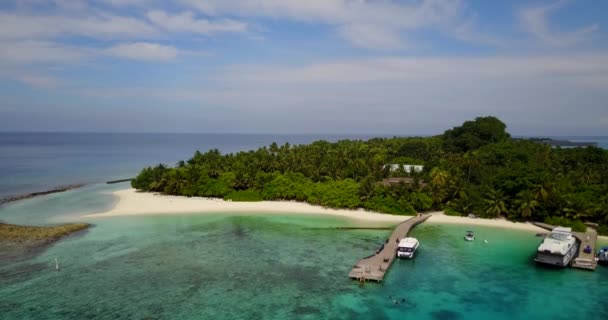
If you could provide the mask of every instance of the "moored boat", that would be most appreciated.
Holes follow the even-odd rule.
[[[601,264],[608,265],[608,247],[603,247],[602,249],[598,251],[597,255],[596,255],[598,263]]]
[[[538,263],[559,267],[565,267],[570,265],[571,261],[575,258],[578,248],[576,239],[572,234],[571,228],[559,227],[555,227],[544,239],[538,248],[536,256],[534,260]]]
[[[464,237],[465,240],[468,241],[474,241],[475,239],[475,237],[473,231],[467,231]]]
[[[415,253],[419,246],[419,241],[415,238],[408,237],[403,239],[399,242],[397,249],[397,257],[402,258],[413,258]]]

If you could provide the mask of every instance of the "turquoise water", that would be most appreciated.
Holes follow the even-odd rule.
[[[474,227],[477,237],[489,241],[464,242],[462,237],[468,226],[422,224],[411,234],[421,240],[421,250],[414,261],[396,261],[382,284],[369,283],[362,285],[346,278],[351,266],[360,258],[371,254],[388,234],[385,230],[339,231],[334,227],[357,225],[351,220],[314,216],[310,217],[285,213],[280,215],[251,215],[225,214],[128,217],[88,220],[96,225],[84,234],[60,241],[42,253],[20,262],[1,262],[0,267],[0,319],[490,319],[568,319],[573,318],[608,319],[608,268],[599,268],[594,272],[546,269],[535,266],[531,259],[539,240],[530,232]],[[9,222],[36,219],[46,222],[77,219],[80,214],[92,212],[111,205],[113,200],[108,196],[96,200],[95,195],[109,191],[105,185],[79,191],[24,201],[0,210],[0,218]],[[54,258],[61,262],[61,271],[55,271]],[[63,215],[60,207],[70,208]],[[404,302],[393,303],[394,298]],[[28,217],[19,216],[26,211]]]

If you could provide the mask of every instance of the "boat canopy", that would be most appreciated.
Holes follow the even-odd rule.
[[[416,238],[412,238],[408,237],[403,239],[399,242],[398,247],[411,248],[415,247],[418,243],[418,241]]]
[[[551,238],[558,240],[563,241],[567,240],[571,238],[572,234],[571,235],[572,230],[571,228],[561,227],[557,227],[552,230],[552,231],[550,235]]]
[[[555,232],[570,233],[572,232],[572,228],[568,227],[556,227],[551,231]]]

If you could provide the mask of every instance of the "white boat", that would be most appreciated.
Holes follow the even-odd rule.
[[[399,242],[397,249],[397,257],[402,258],[413,258],[415,253],[419,246],[419,241],[415,238],[408,237],[403,239]]]
[[[607,264],[608,266],[608,247],[603,247],[602,249],[598,251],[597,255],[596,259],[597,258],[598,263],[603,264]]]
[[[465,240],[467,241],[471,241],[475,240],[475,237],[473,231],[467,231],[464,237]]]
[[[575,258],[578,248],[576,239],[572,234],[571,228],[559,227],[555,227],[544,239],[538,248],[536,256],[534,260],[538,263],[559,267],[565,267],[570,265],[571,261]]]

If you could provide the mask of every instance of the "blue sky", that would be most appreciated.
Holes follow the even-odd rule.
[[[188,132],[433,134],[477,116],[496,115],[505,121],[513,134],[552,135],[608,135],[608,0],[501,1],[471,0],[174,0],[170,1],[152,0],[7,0],[0,2],[0,131]]]

